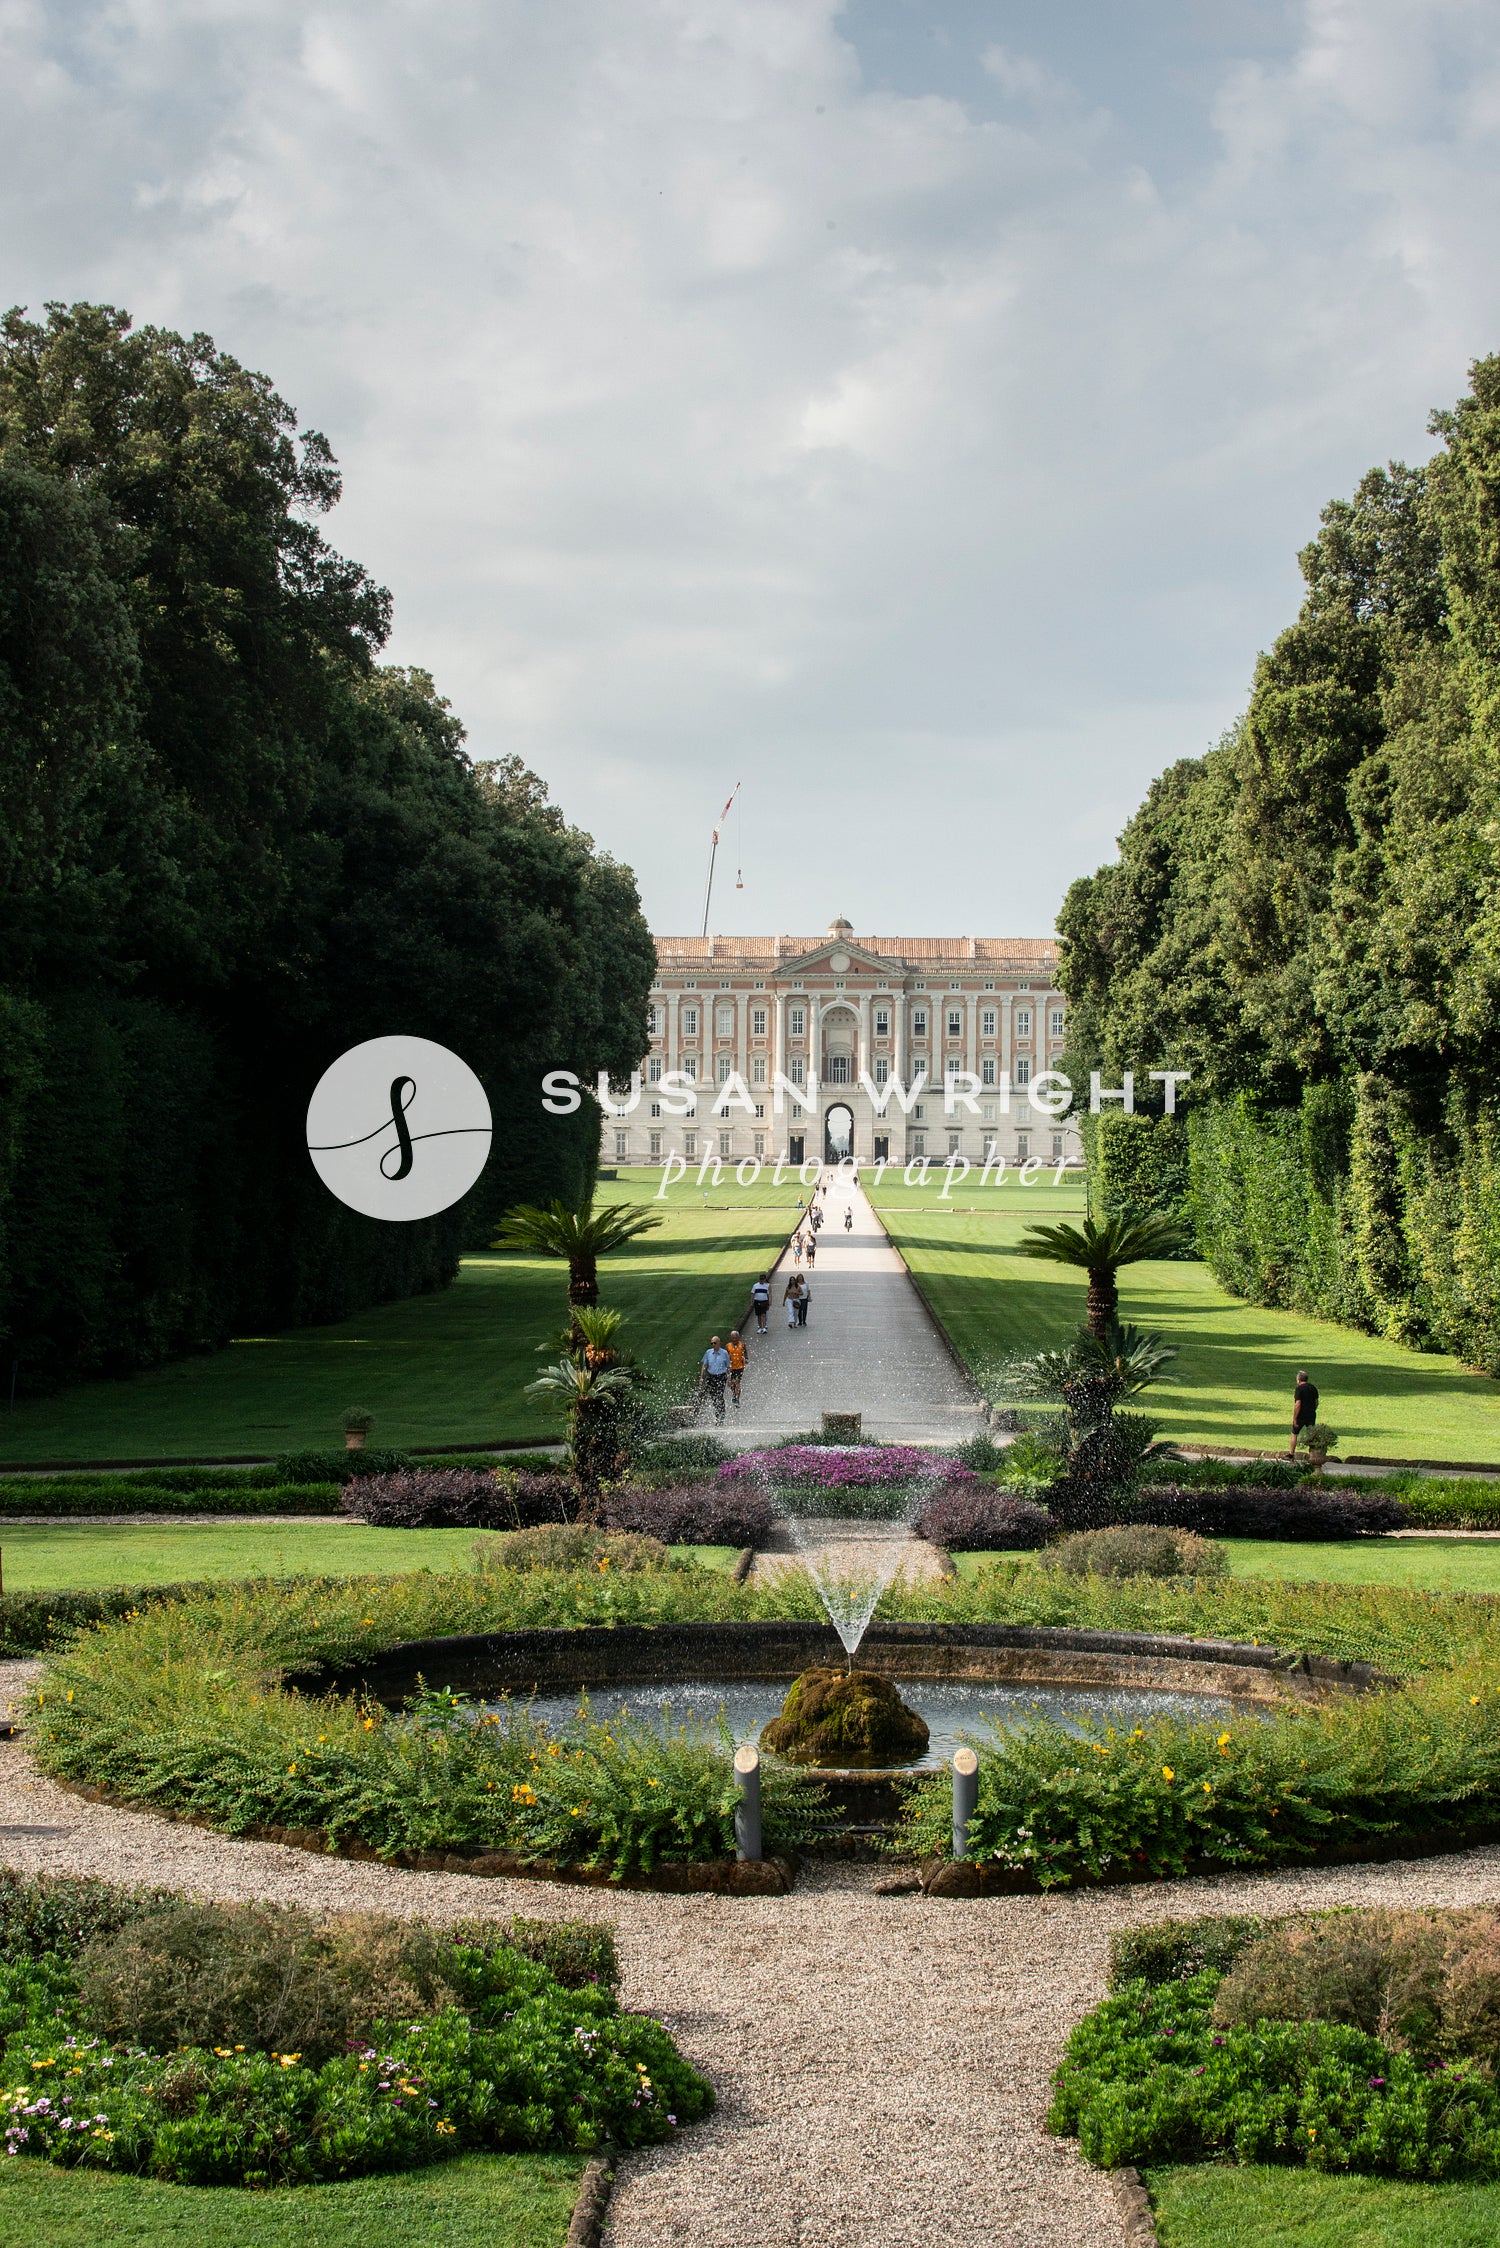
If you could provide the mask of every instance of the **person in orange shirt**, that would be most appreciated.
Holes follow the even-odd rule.
[[[730,1364],[729,1386],[732,1399],[737,1408],[741,1403],[741,1383],[747,1360],[746,1350],[738,1331],[731,1331],[727,1345]]]

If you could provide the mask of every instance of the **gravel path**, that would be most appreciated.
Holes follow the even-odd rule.
[[[1120,2224],[1107,2182],[1041,2129],[1049,2074],[1068,2027],[1101,1994],[1108,1937],[1113,1928],[1159,1915],[1372,1902],[1413,1905],[1500,1901],[1500,1849],[1386,1867],[1325,1870],[1059,1897],[956,1901],[875,1895],[879,1868],[832,1863],[811,1868],[790,1898],[736,1899],[606,1895],[529,1882],[494,1884],[321,1858],[79,1801],[38,1775],[20,1745],[0,1745],[0,1860],[22,1869],[88,1872],[127,1882],[171,1881],[203,1894],[416,1913],[438,1920],[484,1911],[611,1917],[622,1949],[627,2003],[660,2016],[720,2090],[718,2113],[671,2145],[626,2160],[607,2235],[608,2248],[1120,2248]],[[36,1666],[0,1665],[0,1706]]]

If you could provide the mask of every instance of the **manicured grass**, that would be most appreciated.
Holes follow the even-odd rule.
[[[1296,2167],[1202,2165],[1151,2171],[1148,2176],[1162,2248],[1284,2248],[1289,2241],[1297,2248],[1491,2248],[1500,2235],[1500,2185],[1420,2185],[1370,2177],[1326,2175]]]
[[[1181,1353],[1168,1378],[1150,1392],[1149,1409],[1167,1437],[1180,1441],[1265,1450],[1287,1444],[1295,1374],[1306,1365],[1321,1390],[1320,1415],[1340,1433],[1342,1452],[1415,1460],[1500,1462],[1500,1382],[1468,1371],[1455,1359],[1422,1354],[1312,1318],[1249,1306],[1228,1295],[1200,1262],[1156,1262],[1125,1267],[1120,1274],[1121,1317],[1160,1332]],[[1083,1275],[1017,1254],[1026,1224],[1075,1217],[1081,1202],[1076,1181],[1054,1194],[1043,1172],[1030,1190],[1009,1186],[978,1205],[943,1202],[932,1185],[919,1193],[888,1178],[871,1196],[930,1304],[983,1386],[1005,1357],[1063,1343],[1083,1316]]]
[[[270,2191],[183,2186],[82,2169],[63,2169],[25,2156],[0,2162],[0,2248],[96,2248],[106,2240],[122,2248],[372,2248],[563,2248],[584,2161],[565,2155],[475,2155],[418,2171]]]
[[[390,1575],[424,1567],[439,1571],[469,1568],[477,1533],[470,1529],[393,1530],[334,1520],[327,1523],[228,1522],[223,1525],[118,1525],[112,1524],[0,1525],[5,1588],[15,1592],[293,1575]],[[675,1550],[719,1571],[733,1568],[737,1550],[723,1547],[681,1547]]]
[[[394,1447],[556,1439],[560,1423],[523,1391],[540,1367],[536,1346],[566,1324],[566,1267],[561,1261],[499,1252],[466,1257],[453,1289],[380,1307],[338,1324],[237,1340],[224,1350],[124,1382],[92,1383],[0,1414],[0,1463],[261,1455],[341,1443],[341,1412],[358,1403],[376,1417],[371,1442]],[[640,1171],[601,1184],[599,1201],[649,1204],[665,1214],[668,1224],[602,1262],[602,1297],[630,1317],[629,1342],[643,1360],[670,1381],[686,1379],[715,1327],[724,1330],[745,1315],[750,1281],[776,1256],[796,1217],[799,1181],[744,1190],[730,1184],[706,1195],[690,1177],[657,1203],[660,1174]]]
[[[1331,1543],[1226,1539],[1232,1577],[1367,1584],[1388,1584],[1500,1594],[1500,1539],[1370,1538]],[[1030,1566],[1035,1555],[998,1556],[979,1552],[953,1555],[960,1576],[971,1583],[997,1559],[1013,1559]]]

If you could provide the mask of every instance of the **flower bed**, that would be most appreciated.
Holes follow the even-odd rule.
[[[9,2037],[0,2069],[0,2134],[7,2153],[200,2185],[271,2185],[409,2168],[479,2149],[649,2145],[707,2112],[714,2095],[658,2023],[622,2012],[608,1985],[609,1939],[573,1945],[606,1974],[568,1975],[567,1946],[550,1937],[528,1945],[526,1923],[442,1931],[355,1915],[324,1921],[272,1907],[204,1907],[159,1891],[134,1895],[91,1883],[21,1883],[9,1876],[0,1946],[0,2022]]]
[[[1247,1917],[1159,1924],[1115,1940],[1110,1997],[1074,2029],[1057,2075],[1049,2128],[1077,2138],[1085,2158],[1102,2166],[1226,2158],[1425,2179],[1500,2175],[1500,2095],[1491,2068],[1500,1999],[1500,1916],[1490,1909],[1464,1913],[1343,1913],[1278,1924]]]

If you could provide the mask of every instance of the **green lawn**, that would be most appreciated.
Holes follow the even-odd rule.
[[[265,2192],[174,2185],[20,2158],[0,2161],[0,2248],[98,2248],[105,2240],[120,2248],[372,2248],[528,2248],[563,2248],[583,2162],[574,2156],[472,2156],[418,2171]]]
[[[1231,1576],[1407,1585],[1500,1594],[1500,1539],[1370,1538],[1335,1542],[1227,1540]],[[970,1582],[998,1559],[1014,1559],[1030,1565],[1033,1555],[998,1556],[984,1553],[960,1553],[953,1556],[959,1574]]]
[[[1419,2185],[1367,2177],[1322,2175],[1298,2167],[1202,2165],[1153,2171],[1146,2178],[1155,2205],[1162,2248],[1339,2248],[1493,2248],[1500,2235],[1500,2185]]]
[[[0,1413],[0,1463],[273,1455],[286,1449],[338,1445],[343,1409],[357,1403],[376,1416],[372,1442],[400,1447],[555,1439],[559,1425],[523,1388],[540,1367],[535,1345],[565,1325],[566,1268],[561,1262],[508,1252],[467,1256],[453,1289],[380,1307],[334,1325],[238,1339],[226,1349],[123,1382],[92,1383]],[[723,1188],[706,1196],[690,1177],[657,1204],[660,1173],[628,1170],[600,1187],[600,1200],[658,1206],[668,1224],[602,1262],[602,1294],[632,1321],[627,1339],[641,1358],[670,1379],[687,1376],[715,1327],[724,1328],[744,1315],[751,1279],[776,1256],[795,1219],[800,1183]]]
[[[1320,1415],[1339,1432],[1344,1453],[1475,1463],[1500,1462],[1500,1382],[1468,1371],[1455,1359],[1422,1354],[1309,1317],[1260,1309],[1232,1298],[1197,1262],[1158,1262],[1127,1267],[1120,1273],[1121,1317],[1160,1331],[1181,1354],[1168,1379],[1151,1391],[1149,1408],[1165,1435],[1177,1441],[1259,1449],[1286,1445],[1295,1374],[1306,1365],[1321,1390]],[[890,1176],[871,1196],[936,1315],[984,1387],[1005,1356],[1062,1343],[1083,1315],[1083,1275],[1022,1257],[1016,1249],[1026,1224],[1076,1216],[1083,1205],[1076,1180],[1055,1193],[1045,1172],[1028,1190],[1014,1186],[944,1203],[935,1185],[918,1192]]]
[[[229,1521],[221,1525],[151,1525],[62,1522],[44,1525],[0,1524],[5,1589],[16,1592],[304,1574],[354,1575],[395,1573],[428,1567],[438,1571],[469,1568],[476,1534],[473,1530],[387,1530],[333,1519],[325,1523]],[[713,1569],[730,1569],[738,1556],[734,1548],[707,1546],[676,1549]]]

